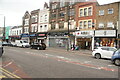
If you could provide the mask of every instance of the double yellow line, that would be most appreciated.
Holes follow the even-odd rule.
[[[0,67],[0,69],[2,72],[2,74],[6,75],[4,76],[1,75],[0,78],[5,78],[9,77],[7,78],[15,78],[19,80],[24,80],[22,79],[18,76],[4,69]],[[6,77],[6,76],[7,76],[7,77]]]

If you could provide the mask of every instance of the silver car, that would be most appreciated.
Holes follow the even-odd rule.
[[[0,40],[0,57],[1,57],[4,51],[2,46],[2,42]]]

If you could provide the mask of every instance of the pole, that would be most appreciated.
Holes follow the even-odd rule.
[[[68,7],[68,21],[67,19],[68,23],[68,40],[67,47],[67,51],[69,51],[70,43],[70,35],[69,24],[70,24],[69,21],[69,14],[70,16],[69,11],[69,4]]]
[[[5,15],[4,17],[4,23],[3,34],[3,41],[5,41]]]

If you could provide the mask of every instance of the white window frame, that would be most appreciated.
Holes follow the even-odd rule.
[[[108,27],[114,28],[114,26],[113,22],[108,22],[107,24],[107,28]]]
[[[113,14],[114,13],[114,9],[113,8],[109,8],[111,9],[108,9],[108,14]],[[110,10],[111,10],[111,11],[110,12]]]
[[[98,25],[98,29],[99,28],[104,28],[104,23],[99,23]],[[101,27],[101,26],[102,26],[103,27]]]
[[[99,10],[99,15],[104,15],[104,10]]]

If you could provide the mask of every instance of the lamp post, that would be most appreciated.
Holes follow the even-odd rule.
[[[5,41],[5,15],[4,17],[4,27],[3,31],[4,29],[3,34],[3,41]]]
[[[3,30],[3,39],[1,40],[5,41],[5,20],[6,22],[5,17],[4,15],[4,26],[2,27],[4,27]],[[1,15],[2,15],[4,14],[0,14]]]
[[[69,8],[69,2],[68,5],[68,9],[67,10],[68,16],[67,20],[68,24],[68,30],[67,28],[68,34],[68,38],[67,47],[67,51],[69,51],[70,43],[70,33],[69,24],[70,26],[69,17],[70,13]]]

